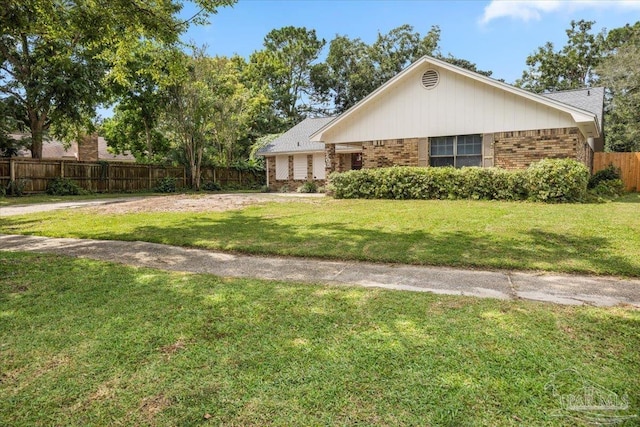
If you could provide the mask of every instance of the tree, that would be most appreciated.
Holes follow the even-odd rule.
[[[188,21],[181,21],[177,15],[183,6],[179,0],[167,0],[160,2],[134,2],[122,0],[77,0],[72,2],[44,0],[7,0],[0,11],[0,25],[3,29],[0,38],[0,96],[12,96],[19,105],[22,114],[20,119],[31,132],[30,148],[33,157],[41,157],[43,136],[51,128],[56,136],[66,139],[77,137],[80,132],[92,127],[91,119],[95,116],[96,106],[106,100],[104,77],[109,72],[121,66],[122,58],[127,58],[131,48],[141,39],[156,40],[161,43],[174,43],[191,22],[201,22],[219,6],[231,4],[234,0],[196,0],[202,11]]]
[[[9,157],[16,156],[20,147],[20,142],[11,137],[11,133],[19,130],[19,124],[14,115],[14,110],[11,104],[12,99],[0,99],[0,157]]]
[[[237,67],[235,61],[227,58],[212,58],[205,56],[201,50],[196,50],[190,58],[185,55],[171,66],[176,71],[170,71],[174,81],[166,89],[167,97],[162,123],[164,133],[185,160],[186,165],[190,172],[191,182],[194,189],[200,190],[201,168],[205,161],[209,160],[228,166],[238,157],[237,142],[247,134],[252,118],[256,111],[268,103],[268,98],[261,93],[255,94],[241,83],[241,72]]]
[[[247,137],[254,122],[254,118],[269,105],[270,101],[264,92],[251,90],[242,84],[242,72],[237,66],[238,62],[237,58],[214,57],[209,62],[208,84],[214,97],[214,106],[211,119],[212,123],[212,139],[214,150],[212,154],[212,160],[217,164],[228,168],[235,162],[246,159],[249,155],[250,142],[244,145],[239,143]]]
[[[609,89],[609,101],[606,108],[605,130],[606,134],[606,149],[610,151],[640,151],[640,71],[637,66],[640,62],[640,21],[633,26],[627,26],[611,31],[607,38],[608,54],[602,61],[597,69],[602,83]]]
[[[149,41],[141,41],[127,59],[125,66],[120,68],[118,73],[109,73],[108,82],[111,87],[112,96],[117,103],[114,109],[114,116],[103,123],[102,128],[109,146],[119,153],[130,151],[138,162],[151,162],[164,160],[169,150],[168,141],[159,129],[159,121],[166,99],[166,94],[162,85],[171,79],[168,63],[181,54],[177,49],[163,46]]]
[[[605,34],[604,30],[597,34],[592,34],[591,31],[594,21],[579,20],[581,21],[571,21],[571,28],[566,30],[567,38],[567,43],[561,50],[556,52],[553,43],[548,42],[527,58],[526,63],[529,69],[523,72],[522,78],[516,81],[515,85],[537,93],[573,89],[591,86],[595,79],[594,69],[600,61],[605,44]]]
[[[308,98],[311,94],[313,86],[310,80],[311,65],[316,61],[325,43],[325,39],[318,39],[315,30],[308,30],[304,27],[288,26],[270,31],[264,38],[264,49],[253,53],[250,58],[250,71],[267,84],[271,91],[271,96],[274,101],[276,113],[282,118],[286,125],[291,125],[300,121],[309,110]]]

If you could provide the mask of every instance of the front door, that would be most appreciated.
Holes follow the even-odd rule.
[[[351,169],[354,170],[358,170],[362,169],[362,153],[352,153],[351,156]]]

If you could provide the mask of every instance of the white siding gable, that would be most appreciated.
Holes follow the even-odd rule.
[[[325,143],[356,142],[385,139],[491,133],[495,132],[572,127],[577,125],[570,114],[505,90],[437,66],[425,63],[394,83],[344,119],[325,131],[322,136]],[[438,70],[440,80],[437,86],[428,90],[421,85],[422,74],[428,69]]]

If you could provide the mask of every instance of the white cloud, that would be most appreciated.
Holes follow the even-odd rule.
[[[608,1],[580,0],[571,1],[561,0],[493,0],[485,7],[483,16],[479,19],[481,24],[486,24],[492,20],[505,17],[514,19],[518,19],[527,22],[533,20],[540,20],[543,14],[559,11],[572,11],[584,9],[590,9],[605,8],[610,9],[614,8],[619,9],[640,9],[640,1],[636,0],[612,0]]]

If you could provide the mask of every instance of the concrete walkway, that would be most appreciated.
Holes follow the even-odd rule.
[[[353,285],[398,290],[505,299],[526,299],[570,305],[586,304],[600,306],[627,304],[640,307],[640,280],[622,280],[616,278],[534,273],[467,270],[449,268],[378,264],[358,262],[325,261],[313,259],[270,257],[241,255],[141,242],[103,241],[99,240],[65,239],[0,234],[0,251],[27,251],[59,254],[166,270],[213,274],[225,277],[240,277],[338,285]]]

